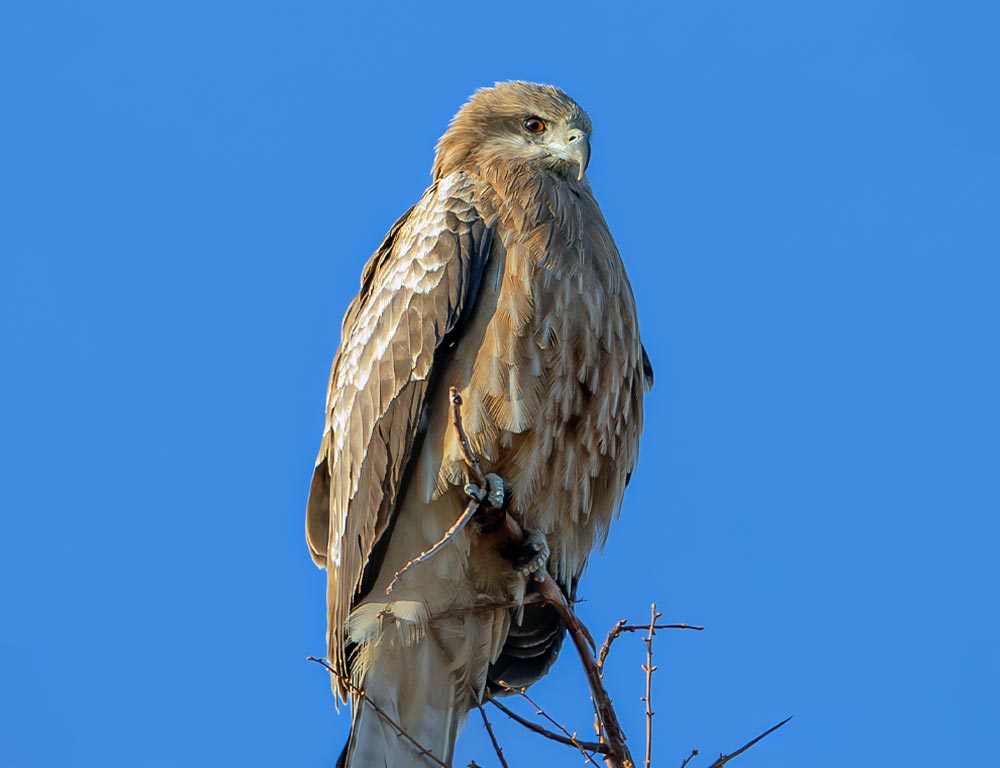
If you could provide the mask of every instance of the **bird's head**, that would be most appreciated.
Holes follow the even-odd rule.
[[[532,167],[582,179],[589,162],[591,122],[585,111],[569,96],[555,87],[514,80],[477,91],[454,117],[448,130],[438,143],[433,175],[437,179],[459,170],[482,171],[492,165]]]

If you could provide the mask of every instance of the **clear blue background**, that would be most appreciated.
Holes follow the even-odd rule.
[[[697,746],[700,767],[791,713],[789,726],[738,759],[739,766],[987,764],[995,753],[1000,678],[997,556],[1000,452],[1000,233],[1000,5],[989,2],[715,0],[648,4],[419,4],[363,10],[326,2],[5,3],[0,15],[0,440],[0,764],[7,766],[332,766],[348,724],[335,714],[325,672],[303,658],[324,652],[324,577],[310,562],[302,536],[305,495],[322,426],[327,371],[364,259],[428,183],[434,142],[473,89],[512,77],[557,83],[586,106],[596,126],[590,176],[633,279],[646,343],[657,372],[638,473],[604,556],[592,561],[580,612],[600,636],[620,617],[642,620],[655,599],[670,620],[705,624],[705,633],[662,633],[657,640],[655,765],[672,767]],[[642,753],[641,642],[627,636],[611,655],[611,688],[637,753]],[[578,662],[568,652],[534,695],[583,734],[592,724]],[[578,756],[496,718],[512,766],[581,764]],[[475,719],[461,739],[456,765],[497,763]]]

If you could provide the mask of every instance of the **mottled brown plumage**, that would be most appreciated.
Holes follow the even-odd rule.
[[[572,99],[553,87],[513,81],[477,92],[456,116],[438,146],[431,188],[394,226],[364,269],[361,290],[348,309],[330,379],[326,426],[307,506],[307,538],[314,561],[328,570],[328,655],[335,668],[363,688],[437,756],[449,763],[458,729],[469,705],[469,686],[481,692],[491,672],[529,683],[547,670],[558,650],[563,628],[548,610],[530,607],[519,624],[506,612],[433,618],[481,602],[521,595],[531,587],[500,554],[494,537],[464,532],[435,558],[407,572],[389,599],[383,588],[404,563],[438,539],[464,508],[466,475],[456,436],[447,423],[448,386],[457,386],[465,398],[465,426],[486,470],[501,475],[511,488],[508,512],[546,536],[553,552],[547,568],[567,591],[573,591],[594,545],[602,543],[636,463],[644,388],[652,379],[639,336],[635,302],[618,252],[584,174],[589,157],[590,119]],[[365,708],[355,706],[352,737],[344,758],[346,765],[411,765],[414,753]]]

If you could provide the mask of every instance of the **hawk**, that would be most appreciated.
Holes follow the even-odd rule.
[[[498,681],[527,686],[548,672],[566,631],[551,607],[530,602],[519,609],[469,610],[472,606],[521,600],[537,588],[531,573],[543,565],[571,599],[593,547],[602,545],[637,461],[645,391],[652,385],[652,371],[640,338],[634,297],[618,250],[585,175],[590,157],[591,119],[573,99],[555,87],[517,81],[478,90],[459,111],[438,144],[429,189],[393,226],[363,270],[360,291],[347,310],[329,382],[325,428],[309,495],[305,530],[312,559],[327,571],[328,654],[338,695],[352,699],[352,731],[339,764],[351,768],[429,764],[409,740],[398,736],[394,722],[439,760],[451,765],[456,736],[471,705]],[[532,550],[512,553],[499,526],[465,529],[433,558],[406,572],[389,596],[385,588],[403,565],[438,541],[462,513],[470,491],[459,440],[449,421],[449,390],[453,386],[462,394],[465,429],[490,481],[489,499],[531,532]]]

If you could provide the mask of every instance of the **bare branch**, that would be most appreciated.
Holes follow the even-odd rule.
[[[514,693],[522,697],[536,710],[536,714],[546,719],[561,732],[568,739],[570,744],[578,748],[588,763],[596,766],[592,756],[584,749],[574,733],[571,734],[568,730],[552,717],[536,702],[527,694],[526,687],[514,688],[506,684],[503,680],[497,682],[504,690],[510,693]]]
[[[616,623],[605,639],[599,654],[597,664],[601,675],[603,678],[603,668],[612,643],[622,634],[626,632],[632,633],[649,629],[649,625],[629,625],[625,618]],[[657,624],[652,628],[656,630],[665,629],[675,629],[703,631],[704,626],[683,624]]]
[[[643,640],[646,647],[646,664],[641,666],[645,673],[645,696],[641,698],[645,703],[646,726],[645,757],[645,768],[650,768],[651,762],[652,738],[652,722],[654,713],[651,708],[652,674],[657,668],[652,665],[652,641],[655,634],[656,621],[662,614],[656,611],[656,606],[654,602],[651,606],[651,620],[649,624],[648,635]]]
[[[504,756],[502,748],[499,744],[487,715],[472,686],[470,684],[469,688],[472,695],[472,699],[480,713],[485,727],[489,736],[498,758],[503,768],[510,768]]]
[[[566,626],[581,659],[604,736],[609,744],[608,760],[616,768],[631,768],[635,763],[625,742],[625,736],[606,690],[603,686],[594,656],[596,646],[590,633],[577,617],[562,591],[545,569],[541,568],[535,575],[542,597],[553,606]],[[458,432],[464,457],[477,483],[484,486],[486,481],[462,424],[461,411],[462,399],[456,387],[450,387],[450,395],[452,422]],[[509,513],[503,518],[508,537],[516,544],[524,543],[525,535],[519,523]]]
[[[646,732],[644,768],[651,768],[652,752],[652,673],[658,669],[652,662],[652,642],[657,630],[665,629],[704,630],[702,626],[683,624],[656,624],[661,615],[652,603],[650,623],[643,625],[629,625],[624,618],[617,622],[607,636],[599,652],[589,631],[576,615],[571,603],[546,568],[542,567],[534,575],[539,589],[522,600],[484,603],[446,612],[430,617],[430,622],[448,617],[515,609],[529,603],[542,603],[551,605],[567,629],[580,657],[590,689],[595,712],[595,728],[599,742],[582,741],[556,721],[528,696],[524,688],[514,689],[499,681],[504,690],[520,695],[534,707],[538,715],[545,718],[562,733],[557,733],[521,716],[501,703],[487,691],[484,698],[521,725],[549,739],[578,749],[587,761],[595,767],[594,754],[603,755],[609,768],[636,768],[615,711],[602,681],[605,664],[613,642],[624,633],[645,632],[646,662],[642,667],[646,677],[645,694],[641,699],[645,704]],[[308,660],[323,665],[356,700],[364,702],[402,738],[409,742],[418,753],[441,768],[449,768],[444,762],[421,744],[349,679],[339,674],[326,660],[310,656]],[[390,594],[406,571],[432,557],[456,537],[483,506],[480,502],[470,500],[462,514],[440,540],[408,562],[396,573],[384,593]],[[461,411],[462,399],[456,387],[450,387],[451,421],[458,435],[464,460],[473,479],[481,487],[487,487],[487,480],[463,425]],[[790,721],[790,716],[730,754],[723,754],[708,768],[720,768]],[[509,767],[481,701],[470,689],[502,768]],[[524,545],[526,532],[511,514],[502,517],[506,535],[514,545]],[[696,748],[680,765],[685,768],[699,752]],[[473,760],[468,768],[480,768]]]
[[[538,593],[528,593],[522,601],[513,600],[509,601],[476,604],[468,608],[457,609],[443,612],[429,617],[428,621],[432,622],[449,618],[519,608],[524,605],[546,603],[545,599]]]
[[[562,735],[548,730],[542,726],[523,717],[506,706],[492,695],[487,693],[487,701],[496,707],[510,718],[524,727],[544,737],[562,744],[595,753],[606,755],[611,751],[607,744],[580,740],[573,738],[568,738]]]
[[[385,589],[385,595],[391,594],[402,575],[410,568],[430,558],[457,536],[460,531],[465,527],[479,509],[479,503],[474,500],[470,500],[464,512],[445,533],[442,538],[428,549],[406,563],[399,571],[395,572],[393,579]]]
[[[656,624],[653,628],[657,630],[666,629],[682,629],[700,631],[704,630],[704,626],[684,624]],[[621,633],[629,632],[629,633],[648,630],[648,625],[626,625],[621,628]]]
[[[450,767],[417,741],[397,722],[377,704],[369,698],[363,690],[355,686],[352,681],[338,674],[334,668],[324,659],[308,656],[306,660],[320,664],[331,674],[335,676],[350,692],[371,707],[375,713],[395,730],[399,736],[407,740],[417,751],[418,756],[423,756],[442,768]]]
[[[459,437],[461,450],[465,461],[477,484],[481,487],[486,487],[487,483],[485,475],[482,471],[478,458],[471,448],[471,444],[464,428],[461,412],[462,398],[457,388],[452,386],[449,390],[449,397],[451,405],[450,411],[453,425]]]
[[[721,768],[730,760],[741,754],[753,746],[764,738],[780,728],[792,719],[792,716],[789,717],[768,729],[735,751],[729,754],[723,754],[708,768]]]
[[[464,512],[439,540],[428,549],[409,561],[398,571],[394,573],[394,577],[385,589],[385,594],[390,595],[403,574],[412,567],[431,558],[454,538],[469,522],[482,505],[472,498],[467,505]],[[462,421],[461,411],[462,399],[456,388],[450,387],[451,414],[452,422],[458,434],[463,457],[477,483],[482,487],[486,487],[486,479],[479,464],[478,457],[474,454]]]

